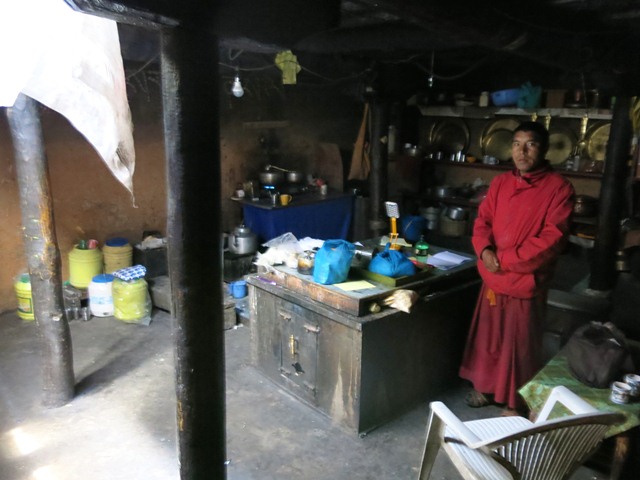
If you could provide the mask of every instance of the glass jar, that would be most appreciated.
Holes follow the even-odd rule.
[[[312,275],[315,261],[315,252],[311,251],[306,251],[298,256],[298,263],[297,270],[300,274],[307,275]]]

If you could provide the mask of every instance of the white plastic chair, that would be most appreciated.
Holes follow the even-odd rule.
[[[592,454],[602,441],[609,426],[624,421],[624,415],[617,413],[602,413],[563,386],[558,386],[553,389],[534,423],[520,416],[502,417],[463,422],[441,402],[432,402],[425,447],[419,480],[429,479],[436,456],[441,446],[463,478],[478,480],[544,480],[567,479]],[[571,411],[573,415],[547,420],[556,403],[561,403]]]

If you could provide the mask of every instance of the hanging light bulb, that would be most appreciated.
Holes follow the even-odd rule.
[[[238,98],[242,97],[244,94],[244,90],[241,83],[239,75],[239,71],[240,70],[236,69],[236,74],[233,83],[231,91],[234,96]]]
[[[434,83],[434,70],[435,52],[433,51],[432,50],[431,59],[430,74],[428,78],[428,84],[429,88],[432,88]]]

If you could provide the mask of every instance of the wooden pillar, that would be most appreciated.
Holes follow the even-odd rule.
[[[605,291],[612,290],[615,285],[616,278],[615,263],[615,254],[620,242],[620,222],[624,205],[624,195],[626,182],[630,172],[628,164],[630,152],[630,145],[632,132],[629,111],[631,103],[630,98],[622,96],[617,98],[614,108],[610,134],[607,145],[605,166],[602,179],[598,218],[598,227],[591,269],[589,288],[594,290]]]
[[[222,281],[219,121],[218,54],[217,38],[203,29],[191,30],[178,27],[162,33],[162,87],[165,145],[167,162],[168,206],[167,234],[169,270],[173,304],[179,460],[181,478],[185,480],[225,479],[225,386]]]
[[[370,196],[371,200],[370,209],[370,221],[369,223],[372,234],[375,237],[386,234],[389,230],[389,224],[383,204],[387,200],[388,192],[387,186],[388,178],[388,158],[386,138],[388,131],[389,105],[382,102],[371,101],[371,108],[370,136],[371,148],[371,169],[369,182],[370,186]]]
[[[20,94],[13,107],[6,109],[13,143],[20,198],[25,248],[31,283],[35,318],[41,339],[44,404],[49,407],[63,406],[73,398],[74,388],[73,358],[70,331],[63,307],[60,256],[55,233],[52,200],[49,184],[45,149],[37,102],[26,95]]]

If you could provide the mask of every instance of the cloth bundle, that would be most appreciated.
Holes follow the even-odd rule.
[[[620,374],[622,370],[631,371],[633,367],[631,358],[626,343],[625,335],[611,323],[590,322],[589,324],[579,327],[568,340],[566,347],[568,365],[573,375],[584,384],[597,388],[607,388]]]
[[[404,276],[414,275],[416,272],[416,267],[404,254],[396,250],[391,250],[387,248],[372,259],[368,267],[369,271],[394,278]]]
[[[146,268],[142,265],[136,265],[134,266],[126,267],[113,272],[112,275],[117,278],[124,281],[130,281],[140,279],[145,277],[146,273]]]

